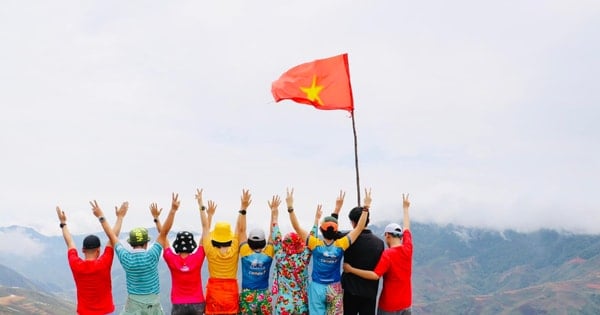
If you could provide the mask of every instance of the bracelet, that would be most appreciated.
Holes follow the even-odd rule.
[[[363,211],[364,212],[368,212],[370,207],[368,206],[363,206],[362,212]]]
[[[102,216],[98,218],[99,222],[101,223],[105,221],[105,218]]]
[[[245,210],[239,210],[239,212],[238,210],[239,214],[244,215],[246,215],[247,211]]]
[[[158,218],[154,218],[153,220],[155,224],[156,223],[158,222]]]
[[[339,219],[339,214],[337,213],[331,213],[331,217],[336,218],[334,219]]]
[[[200,209],[202,211],[206,210],[206,207],[205,206],[201,206]]]
[[[289,212],[287,213],[290,213],[294,211],[294,208],[292,207],[288,207],[287,211]]]
[[[60,223],[59,226],[61,229],[65,227],[64,226],[68,225],[65,223]]]

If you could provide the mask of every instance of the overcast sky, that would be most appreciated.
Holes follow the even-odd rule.
[[[600,126],[600,1],[347,1],[75,1],[1,1],[0,6],[0,225],[25,225],[52,236],[60,233],[54,207],[59,204],[67,213],[70,230],[76,234],[101,230],[87,202],[96,198],[113,224],[114,206],[128,199],[131,207],[122,231],[138,226],[153,226],[148,206],[153,201],[168,209],[171,192],[180,192],[182,203],[173,229],[201,230],[194,194],[196,188],[205,188],[205,197],[218,203],[216,220],[235,220],[242,188],[250,188],[254,200],[248,212],[248,226],[268,228],[268,200],[274,193],[284,196],[286,187],[295,187],[296,208],[303,226],[310,227],[317,202],[330,212],[340,188],[347,192],[341,228],[349,228],[346,212],[356,204],[356,193],[351,119],[346,111],[323,111],[288,101],[275,104],[270,92],[271,82],[297,64],[348,52],[355,103],[361,185],[373,189],[372,221],[401,220],[401,193],[410,193],[414,221],[527,231],[548,228],[584,233],[600,233]],[[281,225],[290,227],[282,206]]]

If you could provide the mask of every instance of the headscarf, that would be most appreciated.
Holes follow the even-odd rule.
[[[288,255],[298,254],[305,250],[305,244],[304,240],[302,240],[298,234],[293,232],[290,232],[285,235],[282,241],[282,247],[285,253]]]

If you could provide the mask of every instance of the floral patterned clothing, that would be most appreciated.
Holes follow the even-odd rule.
[[[240,297],[240,311],[242,315],[255,315],[253,314],[272,315],[271,305],[272,299],[267,289],[242,289]]]
[[[271,236],[275,251],[274,260],[274,279],[272,287],[273,301],[274,306],[273,311],[274,314],[288,315],[295,314],[308,314],[308,298],[307,294],[308,272],[308,266],[312,252],[306,247],[295,252],[289,252],[283,249],[291,246],[284,246],[284,242],[290,242],[291,237],[282,238],[280,231],[275,223]],[[316,225],[315,228],[311,233],[316,234]],[[306,240],[299,240],[303,242]]]

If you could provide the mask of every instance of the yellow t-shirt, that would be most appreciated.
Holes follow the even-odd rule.
[[[234,237],[230,246],[225,253],[222,253],[220,249],[213,246],[210,238],[203,239],[203,245],[208,263],[209,276],[214,278],[227,279],[236,279],[237,277],[239,246],[239,241],[237,237]]]
[[[324,246],[326,245],[323,240],[319,238],[312,235],[309,235],[308,239],[308,243],[307,245],[310,250],[314,250],[317,246]],[[350,238],[347,236],[345,236],[341,238],[336,240],[331,244],[334,246],[340,248],[345,251],[351,244],[350,242]]]
[[[239,253],[240,257],[244,257],[257,252],[253,251],[248,244],[249,243],[244,243],[240,246],[240,250]],[[267,244],[265,248],[263,249],[262,253],[272,258],[274,255],[274,248],[272,244]]]

